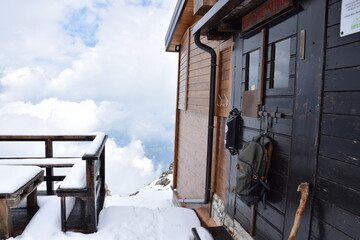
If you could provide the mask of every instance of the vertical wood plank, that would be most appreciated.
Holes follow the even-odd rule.
[[[188,106],[188,89],[189,81],[190,63],[190,48],[191,32],[189,27],[186,33],[187,43],[187,56],[186,65],[187,63],[186,70],[185,88],[185,105],[183,110],[187,110]]]
[[[236,195],[235,191],[236,179],[236,163],[237,159],[236,156],[229,155],[227,169],[228,173],[227,186],[226,192],[227,190],[226,207],[226,212],[232,217],[234,217],[236,212]],[[232,101],[231,100],[231,105],[236,108],[240,110],[241,108],[241,102],[240,94],[233,94],[236,92],[241,92],[241,80],[240,82],[242,71],[241,67],[235,68],[232,65],[232,74],[233,78],[231,79],[233,88],[233,93],[231,97]],[[232,53],[232,61],[235,66],[242,66],[242,47],[243,41],[239,40],[237,34],[234,38],[234,43]]]
[[[66,199],[63,195],[60,199],[61,203],[61,228],[63,232],[66,232]]]
[[[101,154],[100,159],[100,165],[101,163],[100,170],[100,178],[102,182],[101,183],[101,194],[104,195],[105,193],[105,163],[106,165],[105,160],[105,146]]]
[[[12,236],[13,234],[13,228],[11,214],[10,208],[7,205],[6,200],[0,200],[0,239],[6,239]]]
[[[27,205],[28,209],[30,207],[36,207],[38,206],[37,201],[37,189],[35,188],[31,194],[27,197]]]
[[[323,76],[324,50],[326,18],[326,1],[320,0],[302,2],[303,11],[298,14],[298,35],[302,29],[307,31],[305,53],[306,59],[297,61],[297,76],[295,88],[295,104],[291,154],[292,158],[289,164],[289,180],[287,186],[287,202],[285,216],[284,234],[283,239],[287,239],[292,227],[294,218],[299,202],[300,196],[296,190],[298,185],[302,182],[309,182],[313,189],[314,183],[314,177],[316,173],[316,167],[320,122],[320,111],[319,107],[321,103],[321,95]],[[297,236],[298,239],[308,239],[310,233],[313,192],[311,192],[305,211],[302,217],[301,224]],[[311,143],[308,139],[312,139]]]
[[[267,49],[267,30],[265,27],[261,32],[261,50],[260,48],[261,54],[260,64],[259,73],[259,80],[258,101],[257,101],[260,106],[264,104],[264,92],[266,77],[266,63],[267,55],[266,57]]]
[[[97,223],[96,208],[96,204],[95,197],[96,199],[95,178],[95,168],[94,161],[92,160],[86,160],[86,169],[87,195],[88,195],[86,199],[85,200],[85,204],[86,204],[85,208],[87,219],[86,219],[89,233],[90,232],[96,232],[97,230]]]
[[[172,186],[175,190],[177,187],[177,179],[178,159],[179,143],[178,145],[179,139],[179,113],[179,101],[180,81],[180,67],[181,55],[182,54],[178,53],[178,75],[177,82],[178,80],[177,94],[177,98],[175,112],[175,120],[174,139],[174,149],[173,168],[173,182]]]
[[[47,188],[47,195],[53,195],[54,193],[54,183],[52,179],[53,175],[53,168],[49,167],[47,168],[46,169],[46,174],[47,180],[46,184]],[[53,156],[53,142],[50,138],[45,141],[45,157],[48,158],[52,158]]]

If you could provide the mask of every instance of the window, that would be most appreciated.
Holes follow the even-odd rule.
[[[248,67],[247,69],[248,75],[246,83],[246,90],[249,91],[257,90],[258,89],[259,79],[260,51],[259,49],[252,52],[248,53]]]
[[[273,63],[273,67],[272,88],[288,88],[289,86],[289,71],[290,61],[291,39],[289,38],[284,40],[274,43],[272,47],[273,48],[272,55]]]

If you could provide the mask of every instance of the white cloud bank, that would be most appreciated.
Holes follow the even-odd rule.
[[[113,192],[123,194],[146,184],[159,173],[161,167],[145,156],[146,144],[154,142],[172,145],[176,82],[176,54],[164,53],[164,38],[176,1],[163,0],[135,1],[121,0],[117,1],[97,0],[80,1],[76,0],[38,0],[32,1],[20,0],[0,1],[0,81],[0,135],[24,134],[88,134],[93,132],[102,131],[110,135],[107,151],[107,158],[109,162],[109,176],[118,176],[118,183],[111,183]]]
[[[105,116],[114,111],[112,103],[107,102],[103,102],[98,106],[93,100],[88,100],[78,103],[62,101],[53,98],[47,99],[35,105],[29,102],[15,102],[7,104],[0,109],[0,132],[4,135],[18,134],[23,135],[30,134],[73,135],[79,134],[79,135],[92,133],[94,129],[105,128],[111,128],[111,125],[117,117],[120,122],[124,119],[127,123],[129,120],[125,112],[123,117],[120,112],[114,118],[98,117],[99,116]],[[117,145],[115,139],[110,136],[106,145],[106,175],[107,183],[112,194],[118,194],[124,196],[132,193],[141,187],[149,183],[160,175],[162,169],[162,165],[155,165],[153,161],[145,156],[144,146],[140,140],[131,140],[127,145],[122,147]],[[17,143],[1,143],[0,148],[1,156],[43,156],[44,152],[44,145],[27,143],[23,144]],[[87,146],[83,144],[69,143],[56,143],[54,146],[54,155],[59,156],[82,156]]]

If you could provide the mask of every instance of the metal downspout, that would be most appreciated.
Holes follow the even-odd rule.
[[[203,50],[207,52],[211,55],[211,62],[210,83],[209,104],[208,123],[208,127],[207,150],[206,172],[205,187],[205,194],[204,199],[179,199],[178,201],[182,203],[206,204],[210,201],[211,186],[212,164],[213,140],[214,118],[215,94],[216,72],[216,53],[214,49],[204,44],[200,40],[200,32],[196,32],[194,38],[196,46]]]

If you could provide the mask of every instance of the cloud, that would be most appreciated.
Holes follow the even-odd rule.
[[[14,38],[3,40],[5,44],[0,44],[0,53],[3,52],[7,59],[0,59],[1,66],[6,66],[0,73],[1,90],[0,97],[1,102],[20,101],[38,102],[46,98],[55,97],[62,100],[81,101],[85,99],[91,99],[97,102],[106,100],[116,102],[131,111],[142,113],[146,112],[162,124],[173,120],[175,101],[176,79],[176,54],[164,53],[164,37],[171,14],[169,1],[148,1],[145,6],[132,4],[122,1],[115,1],[104,8],[99,8],[93,20],[84,20],[87,25],[95,21],[98,30],[96,34],[97,44],[93,47],[88,47],[78,41],[72,42],[73,34],[82,34],[81,30],[75,31],[68,36],[68,31],[61,28],[61,24],[69,13],[89,9],[95,13],[95,2],[87,1],[82,5],[67,1],[58,12],[49,7],[53,15],[40,13],[39,20],[50,20],[57,30],[54,34],[57,39],[53,39],[47,33],[53,33],[49,26],[43,26],[42,21],[38,25],[36,19],[31,19],[31,26],[39,26],[38,29],[29,26],[29,30]],[[4,51],[7,45],[16,45],[17,49],[12,48],[11,53]],[[15,30],[5,31],[0,34],[6,36],[11,36]],[[36,32],[41,32],[47,37],[38,39]],[[16,59],[17,64],[6,67],[12,59]],[[24,39],[31,39],[31,44],[23,46]],[[23,28],[23,20],[21,25],[15,25],[12,29]],[[43,50],[26,52],[39,47]],[[50,48],[45,47],[50,43],[56,48]],[[69,23],[75,21],[70,18]]]
[[[118,194],[124,196],[126,196],[145,186],[155,179],[159,177],[163,166],[155,166],[152,160],[146,157],[142,143],[138,140],[134,140],[124,147],[118,147],[114,141],[110,140],[106,146],[107,156],[106,175],[108,186],[112,194]]]
[[[60,101],[54,98],[46,99],[37,104],[33,104],[30,102],[21,102],[21,101],[9,103],[0,108],[0,132],[3,134],[17,134],[21,135],[28,134],[84,134],[93,131],[99,127],[99,120],[98,116],[108,103],[104,102],[97,106],[94,101],[90,100],[81,101],[81,102]]]
[[[36,134],[73,135],[92,134],[95,129],[110,128],[114,121],[129,117],[124,111],[123,116],[119,111],[117,116],[106,118],[98,117],[104,114],[111,112],[113,107],[111,103],[107,102],[103,102],[98,105],[93,100],[88,100],[77,103],[66,101],[60,101],[54,98],[46,99],[37,104],[18,102],[7,104],[0,109],[0,132],[3,134]],[[156,164],[150,159],[145,156],[144,146],[140,140],[136,139],[132,139],[127,145],[122,147],[117,144],[115,139],[111,135],[106,144],[106,166],[107,182],[112,194],[127,195],[148,184],[155,178],[159,176],[162,169],[162,164]],[[43,143],[1,143],[0,148],[1,156],[44,156],[44,147]],[[78,144],[74,142],[69,143],[56,142],[54,145],[54,156],[82,156],[89,143],[84,143]]]
[[[103,0],[66,0],[60,1],[38,0],[32,1],[15,0],[11,1],[0,1],[0,78],[0,134],[42,134],[87,134],[99,131],[106,132],[110,137],[107,157],[111,160],[110,176],[124,176],[121,181],[132,182],[128,189],[133,189],[141,183],[148,182],[157,174],[161,166],[149,157],[148,146],[168,152],[172,145],[173,137],[175,103],[177,54],[165,53],[164,38],[176,1],[160,0],[113,1]],[[79,150],[81,146],[72,149],[59,145],[58,149],[61,153],[66,149],[73,153]],[[125,193],[125,187],[112,183],[114,191]],[[14,147],[6,145],[7,150],[13,153],[17,151]],[[30,155],[39,155],[43,151],[33,150]],[[133,180],[141,175],[141,181]]]

